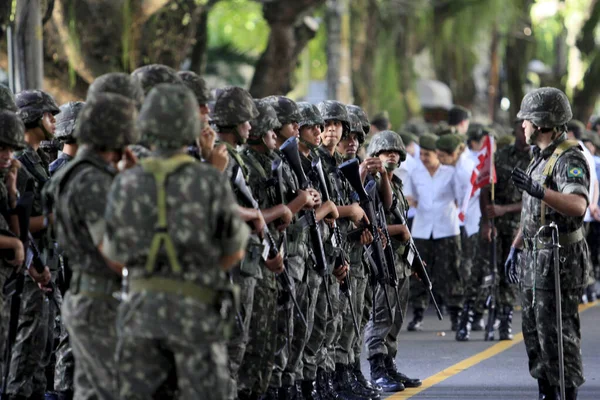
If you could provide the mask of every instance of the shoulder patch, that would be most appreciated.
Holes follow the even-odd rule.
[[[568,172],[568,176],[569,178],[573,178],[582,177],[583,175],[583,171],[581,168],[577,167],[570,167],[569,165]]]

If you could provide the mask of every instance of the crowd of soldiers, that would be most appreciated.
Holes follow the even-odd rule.
[[[521,119],[514,122],[514,134],[498,138],[491,127],[470,122],[470,111],[458,106],[448,112],[448,121],[436,127],[408,125],[397,134],[383,114],[370,120],[362,108],[329,99],[316,105],[277,95],[255,100],[244,88],[228,87],[211,92],[202,77],[160,65],[147,65],[128,74],[112,73],[99,77],[90,85],[85,102],[69,102],[59,107],[48,93],[33,89],[13,95],[7,88],[0,88],[0,250],[4,254],[1,285],[25,276],[18,309],[11,307],[16,295],[3,292],[1,330],[4,399],[218,399],[380,399],[383,394],[418,387],[422,381],[399,372],[396,362],[399,335],[411,304],[412,316],[407,331],[421,331],[431,297],[449,317],[457,341],[468,341],[472,331],[485,331],[489,339],[512,340],[512,317],[519,287],[505,276],[504,261],[512,256],[511,245],[520,224],[522,190],[511,182],[513,168],[527,169],[531,158]],[[486,136],[497,137],[495,159],[497,182],[467,196]],[[570,134],[583,141],[594,163],[598,134],[588,134],[582,125],[570,123]],[[433,296],[424,276],[415,273],[411,249],[426,266],[433,288]],[[589,193],[597,193],[589,208],[589,221],[599,221],[597,178]],[[370,379],[364,377],[360,362],[363,349],[370,364]],[[43,143],[58,139],[61,151],[53,155]],[[591,222],[590,237],[600,229],[597,222]],[[491,257],[489,249],[494,239],[498,256]],[[586,299],[596,299],[591,284]]]

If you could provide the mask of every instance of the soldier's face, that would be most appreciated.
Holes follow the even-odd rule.
[[[0,170],[5,170],[10,168],[14,152],[12,148],[5,146],[0,146]]]
[[[323,146],[329,149],[335,148],[340,141],[343,131],[343,126],[341,121],[330,120],[326,121],[325,128],[324,132],[321,134],[321,138]]]
[[[42,120],[42,124],[45,129],[50,135],[50,137],[45,137],[46,140],[51,140],[54,135],[56,128],[56,121],[54,116],[50,113],[46,112],[43,116],[41,122]]]
[[[439,164],[439,160],[437,156],[436,151],[429,150],[421,148],[420,155],[420,159],[424,166],[427,167],[435,167]]]
[[[301,128],[300,133],[300,137],[304,140],[313,145],[316,146],[320,145],[321,139],[321,127],[318,125],[306,125]]]
[[[277,136],[273,130],[269,130],[265,135],[263,138],[263,141],[269,150],[273,150],[277,148]]]
[[[379,158],[382,162],[385,168],[393,171],[399,165],[400,161],[400,156],[397,152],[393,151],[385,151],[379,154]]]
[[[280,135],[284,137],[285,139],[289,139],[291,137],[298,137],[299,135],[299,131],[298,124],[297,122],[294,122],[283,125],[280,131]]]
[[[355,157],[358,150],[358,146],[359,144],[358,139],[356,134],[352,133],[345,138],[341,140],[337,146],[338,152],[349,157]]]
[[[528,120],[524,120],[522,124],[522,128],[523,128],[527,144],[534,145],[535,143],[535,136],[537,136],[538,135],[534,135],[536,130],[532,122]]]
[[[251,128],[251,124],[247,121],[243,123],[238,125],[237,124],[237,129],[238,133],[243,140],[247,140],[248,139]]]

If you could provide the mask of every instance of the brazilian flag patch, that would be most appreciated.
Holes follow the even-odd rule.
[[[568,177],[571,178],[578,178],[583,176],[583,172],[581,168],[573,167],[574,168],[569,168],[568,173]]]

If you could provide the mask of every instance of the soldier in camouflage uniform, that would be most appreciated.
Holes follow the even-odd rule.
[[[590,195],[588,191],[590,175],[588,164],[577,142],[567,140],[565,124],[572,118],[571,107],[565,94],[556,88],[540,88],[529,93],[524,97],[517,117],[524,120],[523,125],[528,144],[534,145],[533,158],[526,171],[516,167],[512,173],[512,181],[523,192],[520,228],[511,247],[505,266],[506,279],[511,283],[521,282],[521,300],[523,308],[523,332],[531,376],[538,380],[540,399],[558,399],[559,378],[556,309],[556,299],[561,297],[562,311],[562,333],[564,344],[566,400],[576,399],[578,389],[584,382],[581,348],[581,334],[578,307],[590,269],[589,251],[582,232],[583,218],[588,206]],[[554,249],[539,244],[538,238],[545,242],[551,241],[548,230],[541,232],[539,238],[534,237],[541,227],[555,221],[559,231],[559,265],[555,265],[552,253]],[[560,268],[560,280],[561,294],[555,293],[554,268]]]
[[[14,112],[18,112],[18,107],[16,106],[14,94],[12,92],[8,87],[0,84],[0,110],[6,110]]]
[[[403,317],[407,311],[411,269],[403,257],[406,243],[411,237],[407,226],[393,220],[393,216],[390,211],[386,216],[389,233],[393,243],[386,243],[394,248],[395,267],[398,280],[398,292],[401,304],[397,303],[394,288],[388,287],[387,292],[389,303],[392,309],[392,320],[390,316],[385,297],[386,293],[379,284],[375,289],[375,302],[372,315],[366,327],[365,340],[371,367],[371,376],[373,381],[383,388],[384,392],[395,392],[402,391],[406,387],[417,387],[421,385],[421,380],[410,378],[398,371],[396,367],[395,360],[397,349],[397,340],[403,321]],[[406,157],[406,151],[401,138],[395,131],[382,131],[373,136],[367,151],[368,157],[379,157],[384,171],[372,169],[369,179],[375,179],[378,183],[378,189],[384,203],[386,185],[392,193],[392,203],[390,209],[395,209],[404,216],[405,221],[408,208],[408,204],[402,191],[402,182],[392,173]]]
[[[496,311],[501,323],[499,330],[499,340],[512,340],[512,324],[513,310],[517,297],[517,286],[506,282],[502,265],[510,250],[510,245],[519,227],[522,193],[513,184],[510,178],[512,169],[516,167],[526,169],[530,161],[530,147],[526,142],[522,125],[523,120],[516,120],[514,124],[514,131],[515,143],[497,151],[494,156],[494,162],[497,180],[494,186],[495,202],[491,204],[491,186],[482,187],[480,198],[480,204],[482,212],[480,227],[479,249],[473,267],[470,280],[466,287],[465,304],[461,318],[461,328],[457,333],[457,339],[468,340],[471,324],[474,330],[483,330],[484,326],[482,319],[487,295],[490,290],[495,290],[496,306]],[[494,218],[496,236],[497,264],[495,271],[495,287],[482,290],[482,286],[489,286],[492,282],[487,282],[492,273],[490,262],[490,247],[492,230],[490,222],[490,218]]]
[[[110,268],[98,248],[102,241],[105,229],[104,215],[107,195],[116,172],[116,165],[125,147],[139,139],[135,125],[137,113],[135,103],[120,95],[103,93],[95,95],[79,113],[80,122],[74,136],[81,148],[75,158],[52,178],[45,190],[54,199],[53,210],[55,218],[54,224],[59,244],[68,257],[73,273],[69,290],[64,300],[62,318],[70,334],[69,339],[76,361],[74,380],[74,399],[117,399],[116,368],[113,355],[116,349],[117,337],[115,322],[118,302],[112,294],[119,291],[121,282],[119,274]]]
[[[133,80],[138,82],[142,88],[146,96],[152,88],[161,83],[178,84],[183,84],[182,80],[178,75],[176,71],[166,65],[158,64],[152,64],[144,66],[138,68],[131,73]]]
[[[40,290],[37,283],[26,278],[23,291],[17,338],[13,349],[7,393],[11,399],[27,398],[43,399],[47,383],[45,371],[49,364],[54,344],[54,331],[55,317],[58,311],[56,303],[60,304],[60,293],[46,293]],[[15,155],[23,166],[19,171],[17,185],[20,192],[25,193],[32,183],[34,199],[30,221],[30,230],[42,254],[42,261],[48,263],[54,273],[57,268],[51,253],[53,249],[44,240],[45,232],[41,190],[49,177],[47,157],[39,147],[42,140],[51,140],[55,129],[55,115],[59,113],[59,109],[51,96],[38,90],[20,92],[16,97],[16,104],[19,108],[18,114],[25,124],[25,139],[27,146]],[[50,280],[50,269],[46,268],[40,280],[47,284]],[[54,296],[57,302],[49,301],[48,296]]]
[[[240,219],[230,188],[217,171],[184,154],[181,149],[197,137],[199,130],[198,105],[192,93],[186,87],[175,85],[158,85],[149,93],[140,113],[139,124],[144,139],[152,144],[153,156],[142,161],[140,165],[118,175],[109,193],[103,250],[108,258],[127,267],[127,293],[119,307],[118,322],[119,338],[117,356],[119,399],[150,399],[172,370],[176,370],[178,387],[182,399],[225,399],[227,394],[227,364],[226,341],[231,311],[231,292],[225,272],[242,258],[248,230]]]
[[[56,119],[56,128],[55,137],[63,143],[62,151],[60,151],[56,160],[49,165],[49,173],[52,175],[74,158],[77,151],[77,145],[76,140],[73,135],[79,113],[86,103],[83,102],[69,102],[60,106],[60,112]]]
[[[99,93],[110,93],[119,94],[129,99],[134,102],[138,111],[141,107],[144,100],[144,90],[141,85],[142,80],[140,75],[136,75],[136,77],[123,73],[107,73],[96,78],[89,87],[87,93],[87,99],[91,99],[95,95]],[[167,82],[160,81],[157,83],[165,83]]]

